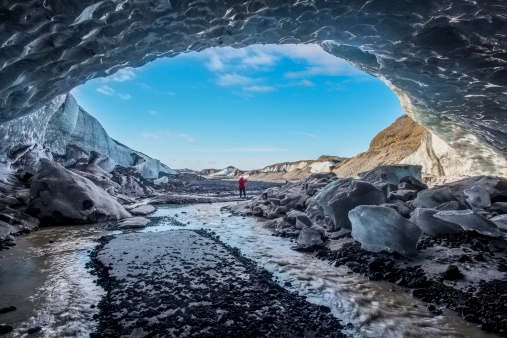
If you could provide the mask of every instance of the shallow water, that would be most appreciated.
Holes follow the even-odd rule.
[[[153,216],[168,216],[160,219],[157,226],[146,228],[142,232],[157,232],[178,229],[209,229],[215,231],[225,243],[240,249],[243,254],[271,272],[282,286],[290,282],[288,289],[307,297],[308,301],[329,306],[344,325],[351,322],[352,326],[346,332],[358,337],[492,337],[449,310],[441,316],[433,316],[421,302],[411,296],[410,292],[396,286],[393,293],[391,283],[370,281],[366,278],[348,273],[348,269],[333,267],[328,262],[315,259],[312,254],[296,252],[289,248],[296,244],[284,238],[272,236],[272,232],[264,227],[261,220],[251,217],[238,217],[219,210],[224,204],[197,205],[160,207]],[[0,316],[0,322],[16,327],[12,337],[27,336],[26,331],[32,327],[42,326],[41,333],[29,336],[52,337],[86,337],[95,327],[93,316],[98,310],[91,306],[97,304],[104,291],[94,283],[95,278],[85,268],[90,252],[97,244],[94,240],[112,232],[103,230],[97,226],[49,227],[16,240],[18,245],[11,250],[0,252],[0,307],[14,305],[18,307],[17,311]],[[175,227],[172,218],[186,225],[185,227]]]

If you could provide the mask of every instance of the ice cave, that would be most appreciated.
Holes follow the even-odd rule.
[[[99,337],[134,336],[295,336],[352,337],[487,336],[487,331],[507,338],[507,257],[507,3],[503,0],[245,0],[0,0],[0,335],[83,336]],[[352,178],[326,169],[346,160],[328,156],[303,164],[283,163],[264,168],[267,174],[307,167],[305,181],[249,182],[257,190],[246,201],[225,193],[228,178],[244,174],[232,166],[213,173],[186,174],[110,138],[98,121],[81,107],[69,92],[92,79],[109,76],[126,67],[136,68],[160,58],[220,47],[242,48],[257,44],[313,44],[384,82],[397,95],[407,116],[396,121],[396,126],[420,126],[417,147],[388,165],[362,170],[358,161]],[[209,183],[212,194],[198,188]],[[225,181],[223,188],[212,184],[220,179]]]

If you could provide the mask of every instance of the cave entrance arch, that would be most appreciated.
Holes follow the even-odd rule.
[[[394,4],[389,0],[299,1],[291,0],[210,1],[150,0],[60,1],[24,2],[5,0],[0,5],[2,20],[0,59],[0,132],[5,140],[1,150],[4,158],[16,140],[36,140],[40,126],[58,103],[58,97],[91,78],[109,75],[126,66],[138,67],[159,57],[168,56],[220,46],[241,47],[258,43],[316,43],[329,53],[347,60],[356,67],[386,82],[399,96],[407,113],[461,154],[472,159],[474,170],[478,173],[506,176],[507,114],[505,88],[507,84],[505,27],[507,10],[500,0],[462,4],[452,1],[429,1],[403,0]]]

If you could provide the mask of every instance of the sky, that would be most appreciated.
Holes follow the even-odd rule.
[[[316,159],[321,155],[351,157],[367,150],[372,138],[404,114],[397,96],[381,81],[356,69],[343,60],[326,53],[318,45],[255,45],[240,49],[230,47],[209,49],[199,53],[193,52],[170,58],[159,59],[139,68],[124,68],[109,77],[94,79],[71,91],[81,106],[101,123],[112,138],[136,150],[158,159],[173,169],[188,168],[198,170],[206,168],[222,168],[231,165],[243,170],[259,169],[267,165],[281,162]]]

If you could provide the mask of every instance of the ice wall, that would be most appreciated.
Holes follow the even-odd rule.
[[[507,7],[504,0],[477,1],[429,0],[401,0],[394,4],[392,0],[344,1],[256,0],[193,1],[139,0],[67,0],[33,1],[5,0],[0,3],[0,124],[28,115],[43,119],[39,110],[56,97],[93,78],[112,74],[124,66],[138,67],[162,56],[172,57],[190,51],[199,51],[209,47],[232,46],[237,48],[258,43],[316,43],[332,54],[346,59],[360,69],[388,82],[414,104],[421,105],[421,118],[407,110],[410,115],[465,157],[484,159],[485,165],[474,165],[474,170],[495,172],[499,157],[505,157],[507,146],[507,96],[504,89],[507,84],[507,41],[505,29],[507,25]],[[432,122],[435,116],[444,121],[453,121],[444,128],[437,128]],[[446,134],[453,134],[453,141],[449,143]],[[468,142],[471,147],[460,146]]]

